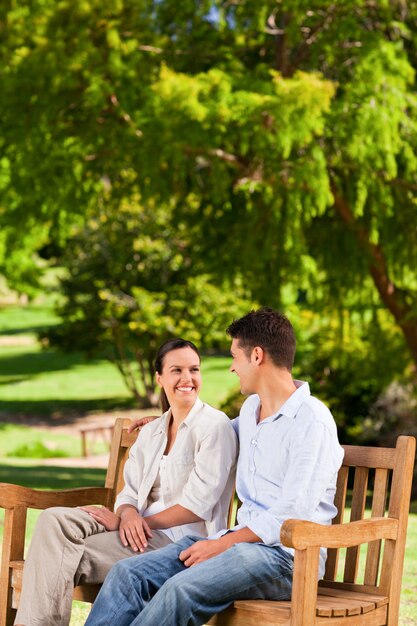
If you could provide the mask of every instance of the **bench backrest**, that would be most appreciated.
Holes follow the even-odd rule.
[[[359,547],[348,548],[345,552],[342,576],[338,575],[339,550],[333,549],[328,550],[325,576],[326,586],[332,581],[342,578],[340,586],[354,590],[358,583],[370,590],[390,597],[390,603],[399,598],[399,588],[401,582],[409,508],[410,495],[415,454],[415,438],[402,436],[398,438],[396,448],[381,448],[344,445],[345,455],[343,465],[339,471],[335,504],[339,511],[333,523],[342,523],[344,518],[347,496],[351,497],[349,522],[371,517],[388,517],[398,519],[398,535],[396,540],[386,540],[383,547],[381,541],[375,541],[363,546],[367,550],[361,555]]]
[[[130,447],[135,443],[138,435],[138,430],[128,434],[128,428],[132,423],[130,419],[117,418],[115,422],[111,444],[109,462],[105,482],[105,487],[111,489],[112,493],[111,497],[108,503],[109,508],[113,508],[116,497],[124,485],[123,472],[126,461],[128,459]]]

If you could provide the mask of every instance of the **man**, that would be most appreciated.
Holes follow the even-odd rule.
[[[305,519],[328,525],[337,512],[333,504],[337,474],[343,458],[343,451],[338,442],[335,423],[328,409],[318,400],[310,396],[308,384],[292,380],[291,372],[295,353],[294,330],[285,316],[269,308],[262,308],[234,321],[227,330],[232,339],[231,352],[233,360],[230,370],[239,376],[242,394],[249,395],[234,423],[240,442],[236,489],[242,505],[238,513],[238,524],[230,531],[226,529],[204,541],[196,537],[187,537],[156,552],[124,560],[114,566],[106,579],[86,624],[90,626],[117,624],[121,626],[173,626],[200,625],[238,599],[289,599],[291,595],[293,552],[280,544],[280,528],[287,518]],[[320,560],[320,576],[324,573],[325,553],[323,549]]]

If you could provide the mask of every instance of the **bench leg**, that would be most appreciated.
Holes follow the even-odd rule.
[[[16,615],[16,610],[12,608],[12,571],[10,567],[10,562],[14,560],[23,560],[27,510],[26,507],[17,507],[5,511],[3,545],[0,579],[0,626],[12,626]]]

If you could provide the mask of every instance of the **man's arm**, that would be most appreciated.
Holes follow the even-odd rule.
[[[129,426],[128,428],[128,432],[129,434],[136,430],[141,431],[142,427],[160,417],[161,416],[146,416],[148,417],[139,418],[135,420],[132,420],[132,422]]]
[[[260,536],[262,541],[268,545],[279,544],[281,528],[284,521],[288,519],[297,519],[312,520],[321,502],[326,501],[326,492],[336,488],[336,479],[343,457],[343,452],[334,433],[323,423],[316,421],[293,437],[285,478],[277,490],[276,497],[271,506],[261,511],[257,516],[253,516],[247,524],[254,533]]]
[[[188,548],[180,553],[179,557],[182,562],[188,567],[195,565],[220,554],[234,545],[234,544],[244,542],[253,543],[262,542],[261,538],[259,537],[248,528],[243,528],[238,530],[226,533],[218,539],[198,541]]]

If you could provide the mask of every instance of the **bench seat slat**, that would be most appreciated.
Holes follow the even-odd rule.
[[[290,626],[291,612],[291,603],[287,601],[285,602],[273,602],[258,600],[254,601],[237,601],[228,609],[210,619],[208,623],[211,626]],[[386,624],[387,612],[387,604],[365,614],[351,615],[346,617],[322,616],[316,617],[315,625],[320,626],[340,626],[341,622],[346,626],[382,626]],[[272,607],[267,605],[277,605]]]
[[[316,615],[320,617],[342,617],[352,615],[357,615],[370,612],[380,607],[388,604],[388,598],[372,594],[366,594],[334,589],[320,588],[317,603]],[[291,609],[291,601],[281,601],[281,602],[262,600],[241,600],[234,603],[234,608],[265,613],[275,613],[280,614],[284,611]]]

